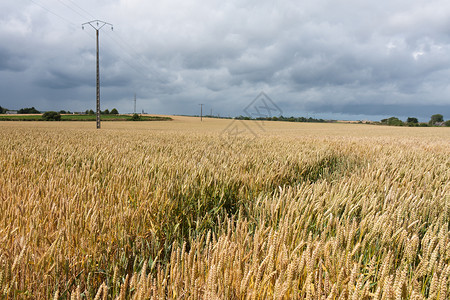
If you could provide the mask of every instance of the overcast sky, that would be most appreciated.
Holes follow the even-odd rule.
[[[450,120],[450,2],[446,0],[386,0],[372,1],[350,0],[285,0],[279,1],[257,0],[176,0],[153,1],[135,0],[29,0],[7,1],[0,1],[0,105],[9,109],[35,106],[38,110],[61,110],[82,111],[95,108],[95,31],[90,27],[81,28],[81,23],[98,19],[114,24],[114,32],[106,25],[100,32],[101,95],[102,109],[115,107],[121,112],[133,112],[133,97],[137,93],[137,110],[152,113],[179,114],[199,114],[199,103],[205,103],[204,111],[223,116],[245,115],[244,109],[263,90],[285,115],[356,119],[378,119],[384,116],[416,117],[427,122],[432,114],[440,113]]]

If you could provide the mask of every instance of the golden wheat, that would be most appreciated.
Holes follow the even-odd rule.
[[[231,121],[205,119],[203,123],[184,117],[176,117],[173,122],[106,123],[102,130],[91,129],[92,123],[0,123],[0,293],[4,298],[55,299],[145,299],[152,298],[213,299],[299,299],[445,299],[449,297],[450,249],[450,131],[445,128],[398,128],[351,124],[299,124],[267,122],[260,126],[250,122],[245,124],[253,130],[229,137],[224,130]]]

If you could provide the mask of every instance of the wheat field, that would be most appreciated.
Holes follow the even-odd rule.
[[[450,130],[446,128],[415,128],[378,126],[355,124],[325,124],[237,121],[175,117],[171,122],[106,122],[96,131],[94,123],[72,122],[0,122],[0,294],[3,299],[408,299],[448,299],[450,295]]]

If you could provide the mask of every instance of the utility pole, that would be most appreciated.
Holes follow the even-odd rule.
[[[202,108],[204,104],[199,104],[201,107],[201,112],[200,117],[202,122]]]
[[[97,129],[100,129],[100,78],[99,57],[99,30],[106,25],[107,25],[111,26],[111,30],[113,30],[113,25],[109,23],[98,20],[94,20],[94,21],[87,22],[82,24],[82,28],[84,31],[84,26],[86,25],[90,25],[96,32],[96,80],[97,84],[96,101],[96,123]]]
[[[134,95],[134,114],[136,114],[136,92]]]

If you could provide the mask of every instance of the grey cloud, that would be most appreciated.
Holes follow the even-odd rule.
[[[18,72],[25,71],[27,68],[27,58],[23,55],[18,55],[7,49],[0,47],[0,71],[7,71]]]
[[[39,76],[41,77],[36,78],[35,83],[42,88],[45,87],[52,89],[67,89],[76,88],[85,85],[92,85],[92,80],[87,80],[89,79],[78,74],[69,73],[59,69],[57,70],[49,70]]]

